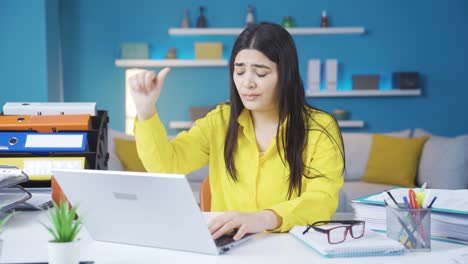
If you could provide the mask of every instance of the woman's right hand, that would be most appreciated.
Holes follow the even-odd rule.
[[[166,67],[157,74],[153,71],[149,71],[145,70],[129,78],[130,88],[134,103],[136,107],[138,118],[141,121],[151,118],[156,112],[156,103],[160,95],[164,81],[166,77],[170,70],[170,68]]]

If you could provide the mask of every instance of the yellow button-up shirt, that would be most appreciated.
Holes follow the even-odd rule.
[[[250,112],[245,108],[238,118],[239,126],[237,148],[234,157],[238,180],[234,182],[228,174],[224,159],[224,147],[229,118],[230,105],[222,104],[202,118],[198,120],[190,130],[179,133],[173,140],[168,141],[165,128],[157,114],[147,120],[135,122],[135,131],[138,153],[147,171],[152,172],[186,174],[209,164],[209,176],[211,195],[211,211],[226,211],[231,210],[251,212],[267,209],[274,210],[282,219],[282,225],[274,231],[286,232],[295,225],[306,225],[321,220],[329,220],[336,210],[338,203],[338,194],[343,182],[342,174],[344,163],[341,135],[336,121],[327,113],[316,110],[309,110],[314,120],[309,120],[308,138],[303,155],[305,175],[312,176],[319,173],[323,176],[312,179],[302,178],[302,192],[299,196],[296,191],[288,201],[289,166],[284,164],[277,149],[275,136],[263,154],[259,152]],[[280,152],[284,160],[284,150]]]

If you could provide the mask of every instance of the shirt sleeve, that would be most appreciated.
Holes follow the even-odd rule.
[[[145,168],[148,172],[171,173],[176,173],[185,174],[200,168],[208,163],[210,147],[209,146],[209,136],[211,132],[210,121],[208,117],[197,120],[194,126],[188,131],[181,132],[173,139],[169,141],[166,130],[157,113],[149,119],[142,121],[135,120],[135,135],[138,154]]]
[[[295,198],[275,205],[269,208],[277,213],[282,219],[282,225],[272,232],[286,232],[296,225],[306,225],[318,221],[330,220],[337,208],[339,199],[339,191],[343,184],[343,176],[344,158],[342,141],[340,132],[337,123],[333,120],[332,124],[327,129],[328,135],[323,131],[317,140],[312,144],[316,144],[315,150],[312,159],[303,171],[310,176],[317,175],[322,176],[310,179],[304,176],[302,182],[302,194]]]

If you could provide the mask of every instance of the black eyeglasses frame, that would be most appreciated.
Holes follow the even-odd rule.
[[[316,232],[326,233],[327,235],[328,242],[331,244],[337,244],[341,243],[345,241],[348,233],[349,233],[352,238],[357,239],[363,237],[365,232],[365,221],[359,220],[333,220],[329,221],[319,221],[315,222],[312,224],[307,226],[307,227],[303,232],[302,234],[305,235],[312,227]],[[343,238],[343,240],[338,242],[331,242],[330,239],[330,231],[339,228],[344,228],[342,227],[346,228]],[[352,226],[361,224],[364,225],[363,226],[363,231],[361,235],[359,236],[354,236],[352,229]],[[323,225],[327,225],[325,224],[343,224],[332,228],[326,229],[324,229],[317,226]]]

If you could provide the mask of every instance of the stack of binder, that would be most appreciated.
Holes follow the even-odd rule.
[[[96,110],[96,103],[16,103],[8,102],[3,107],[3,113],[0,117],[0,165],[7,165],[16,166],[24,171],[29,176],[29,180],[20,184],[24,187],[51,187],[51,169],[61,168],[78,169],[89,169],[106,170],[109,156],[107,149],[107,127],[109,120],[107,111]]]

